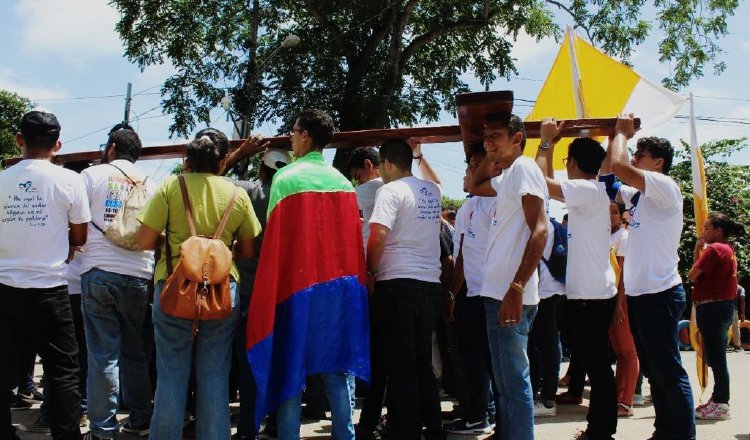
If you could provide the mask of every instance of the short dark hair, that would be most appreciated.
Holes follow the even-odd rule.
[[[615,205],[618,209],[620,216],[622,216],[625,212],[626,211],[625,206],[623,203],[618,202],[615,200],[610,200],[610,206],[613,205]]]
[[[351,155],[348,166],[349,170],[356,168],[364,169],[365,165],[365,160],[369,160],[374,166],[379,166],[379,157],[378,153],[376,149],[372,147],[359,147],[354,150]]]
[[[380,148],[379,152],[380,156],[380,161],[388,160],[400,169],[404,171],[411,170],[413,159],[412,150],[408,143],[402,139],[392,139],[386,141]]]
[[[142,149],[142,143],[138,135],[134,130],[127,128],[120,128],[110,133],[107,143],[108,146],[115,144],[115,157],[119,159],[124,159],[133,162],[137,161],[140,156]]]
[[[122,129],[127,129],[135,131],[133,127],[129,124],[123,122],[117,124],[112,127],[108,133],[108,135],[110,135],[115,132]]]
[[[209,127],[203,129],[196,133],[195,139],[205,136],[209,137],[218,147],[220,151],[223,150],[228,152],[229,148],[229,141],[227,136],[221,131],[215,128]]]
[[[187,147],[186,152],[186,161],[191,171],[196,172],[206,172],[216,174],[220,171],[220,163],[227,153],[226,149],[221,149],[217,144],[213,142],[209,136],[203,136],[190,142]]]
[[[331,140],[335,131],[335,126],[332,117],[327,113],[318,109],[305,109],[297,115],[297,122],[302,130],[307,130],[312,139],[313,147],[317,149],[321,149],[327,145]]]
[[[502,112],[500,113],[490,113],[485,116],[485,123],[497,123],[506,128],[509,136],[513,136],[517,133],[522,133],[522,139],[520,144],[522,151],[526,148],[525,147],[527,136],[523,120],[515,114]]]
[[[54,148],[59,138],[61,127],[55,115],[43,110],[31,110],[23,115],[19,124],[19,131],[24,139],[24,144],[29,148],[50,150]]]
[[[662,171],[664,174],[668,174],[671,168],[673,162],[674,150],[669,141],[665,138],[653,137],[644,137],[637,140],[637,151],[648,151],[653,158],[659,159],[663,159],[663,164]]]
[[[719,212],[711,212],[707,219],[710,221],[714,228],[721,228],[725,237],[744,234],[745,230],[744,226],[734,221],[726,214]]]
[[[599,142],[591,138],[585,137],[580,137],[573,140],[569,146],[568,157],[575,160],[580,170],[587,174],[597,174],[606,155],[606,152]]]

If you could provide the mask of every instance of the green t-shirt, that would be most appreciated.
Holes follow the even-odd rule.
[[[180,244],[190,236],[190,232],[177,176],[173,176],[164,181],[138,217],[143,224],[156,231],[160,232],[167,229],[174,267],[178,264],[180,253]],[[220,176],[207,173],[189,173],[184,175],[188,193],[191,204],[197,235],[213,236],[232,195],[236,187],[232,182]],[[255,238],[262,230],[246,192],[239,188],[236,201],[221,237],[223,241],[230,247],[234,238],[244,240]],[[156,265],[153,281],[167,280],[166,252],[163,246],[161,252],[162,257]],[[238,282],[239,274],[233,263],[230,274]]]

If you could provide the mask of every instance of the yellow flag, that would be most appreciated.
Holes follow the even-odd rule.
[[[703,228],[708,216],[708,207],[705,172],[703,160],[701,151],[698,145],[694,114],[693,97],[691,92],[690,97],[690,134],[691,168],[693,192],[696,238],[700,238],[703,233]],[[702,393],[707,386],[708,374],[706,362],[703,355],[702,338],[697,326],[695,309],[694,305],[690,324],[691,344],[696,352],[697,374]]]
[[[642,120],[642,129],[659,126],[670,120],[679,110],[686,98],[648,81],[628,67],[609,57],[575,34],[572,29],[568,29],[561,47],[533,108],[525,120],[540,120],[546,117],[554,117],[559,120],[583,118],[612,118],[623,112],[632,112]],[[553,163],[555,171],[565,169],[561,160],[567,156],[567,146],[571,140],[563,139],[556,149]],[[524,153],[531,157],[535,157],[540,140],[529,139]]]

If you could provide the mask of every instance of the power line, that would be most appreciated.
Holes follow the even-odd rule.
[[[121,97],[125,97],[125,94],[116,94],[114,95],[108,95],[90,96],[74,97],[58,98],[36,99],[30,99],[30,101],[37,102],[49,102],[72,101],[80,100],[99,99],[105,99]],[[159,92],[143,94],[143,96],[159,94]]]

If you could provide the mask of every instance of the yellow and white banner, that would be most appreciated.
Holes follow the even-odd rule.
[[[708,216],[708,212],[707,189],[705,172],[702,154],[697,141],[697,133],[695,124],[694,109],[694,101],[692,93],[690,95],[690,136],[691,170],[693,193],[695,224],[696,239],[702,238],[703,228]],[[691,343],[696,353],[696,364],[699,383],[701,390],[701,396],[707,385],[708,377],[708,370],[703,352],[702,341],[702,337],[697,327],[695,306],[693,306],[690,329],[691,339]]]
[[[540,120],[546,117],[554,117],[558,120],[584,118],[612,118],[623,112],[633,113],[642,120],[642,130],[661,126],[674,117],[688,98],[671,91],[647,80],[631,69],[606,55],[578,36],[569,27],[561,47],[533,108],[525,120]],[[567,156],[567,146],[570,141],[562,140],[555,152],[554,170],[564,170],[562,159]],[[534,158],[540,140],[529,140],[525,153]]]

